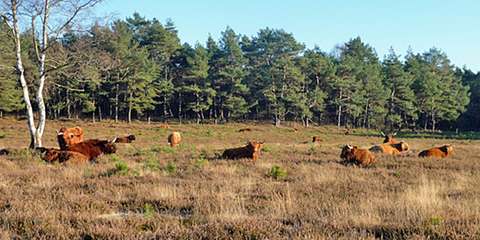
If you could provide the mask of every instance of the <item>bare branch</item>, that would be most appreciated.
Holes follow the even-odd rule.
[[[78,89],[72,88],[58,84],[59,83],[54,83],[55,86],[66,89],[70,91],[79,92],[85,92],[85,90],[83,89]]]
[[[89,0],[85,2],[85,3],[78,6],[75,6],[72,13],[62,25],[53,31],[54,32],[58,35],[59,34],[68,26],[70,25],[75,18],[81,11],[85,9],[90,8],[101,2],[103,0]]]

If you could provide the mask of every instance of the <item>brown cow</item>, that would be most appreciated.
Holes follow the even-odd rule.
[[[116,147],[113,141],[101,140],[95,139],[92,139],[81,142],[70,146],[65,150],[77,152],[87,156],[90,161],[94,160],[99,156],[102,154],[111,154],[116,152]]]
[[[264,141],[260,142],[254,141],[249,141],[246,146],[242,147],[228,149],[224,150],[223,155],[222,153],[222,158],[227,159],[251,158],[254,162],[259,158],[261,147],[263,146],[264,142]]]
[[[396,132],[392,134],[384,134],[382,131],[381,134],[384,138],[385,136],[383,143],[386,143],[395,144],[399,142],[394,138],[397,134]]]
[[[250,128],[241,128],[243,129],[239,129],[238,132],[249,132],[253,130]]]
[[[312,142],[315,143],[315,142],[319,142],[324,141],[319,137],[321,136],[313,136],[312,138]]]
[[[73,128],[68,128],[62,127],[57,133],[57,139],[60,149],[65,150],[66,150],[68,146],[82,142],[83,142],[84,134],[83,130],[79,127],[78,126]]]
[[[358,164],[364,167],[369,165],[375,163],[376,160],[375,157],[369,150],[365,149],[361,149],[356,146],[347,145],[343,147],[340,157],[347,162]]]
[[[67,151],[58,149],[50,148],[36,148],[37,151],[39,151],[43,154],[42,159],[50,163],[52,163],[57,162],[65,164],[84,164],[89,162],[89,158],[86,156],[80,153],[71,151]]]
[[[401,142],[393,144],[390,143],[386,143],[374,146],[369,149],[371,152],[388,154],[389,155],[397,155],[401,153],[401,152],[408,151],[409,149],[409,145],[406,143],[402,141]]]
[[[172,148],[173,147],[174,147],[180,143],[182,139],[181,136],[180,132],[172,132],[168,137],[168,142]]]
[[[115,138],[113,142],[118,143],[132,143],[135,139],[136,141],[136,139],[135,135],[127,135],[129,136]]]
[[[453,152],[453,146],[451,145],[443,145],[445,146],[437,147],[425,150],[419,153],[418,157],[425,157],[444,158],[450,156]]]

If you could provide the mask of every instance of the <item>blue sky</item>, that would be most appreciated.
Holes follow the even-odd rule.
[[[329,53],[335,46],[358,36],[375,48],[381,59],[392,46],[398,53],[404,56],[410,45],[414,52],[423,52],[434,46],[446,52],[454,64],[461,66],[465,65],[475,71],[480,71],[480,0],[459,0],[455,1],[439,0],[405,0],[401,1],[385,0],[351,0],[337,1],[315,0],[177,0],[170,1],[158,0],[107,0],[95,9],[99,16],[107,14],[116,18],[124,18],[137,12],[148,18],[156,18],[163,22],[168,18],[172,19],[177,27],[182,42],[195,43],[204,43],[210,33],[216,40],[227,25],[232,27],[236,32],[250,36],[255,35],[259,29],[267,27],[283,29],[294,34],[297,40],[304,43],[310,48],[316,45]]]

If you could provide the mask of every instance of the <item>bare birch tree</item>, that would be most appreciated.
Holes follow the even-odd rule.
[[[0,7],[0,16],[10,29],[15,44],[16,68],[19,81],[23,90],[23,97],[26,107],[28,126],[31,139],[30,148],[42,147],[42,137],[45,129],[46,117],[46,109],[44,99],[44,87],[48,72],[56,68],[47,69],[47,51],[49,47],[49,40],[58,38],[68,26],[74,25],[74,20],[79,19],[81,13],[97,4],[102,0],[2,0]],[[32,45],[36,57],[38,78],[33,81],[35,89],[30,89],[25,78],[22,56],[21,40],[26,40],[21,38],[21,27],[25,28],[30,27],[32,34]],[[34,110],[30,97],[30,90],[35,91],[35,101],[37,105],[38,119],[35,119]],[[35,29],[40,28],[39,32]]]

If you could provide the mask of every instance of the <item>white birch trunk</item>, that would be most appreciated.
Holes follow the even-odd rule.
[[[12,0],[11,3],[12,18],[13,22],[12,26],[15,40],[16,66],[18,72],[19,80],[21,84],[23,92],[23,97],[26,107],[27,118],[29,131],[31,139],[30,147],[32,148],[37,145],[35,136],[37,131],[34,120],[34,115],[32,105],[30,100],[29,91],[25,78],[23,65],[21,53],[21,44],[20,31],[18,21],[18,15],[17,13],[18,3],[16,0]]]

